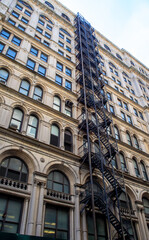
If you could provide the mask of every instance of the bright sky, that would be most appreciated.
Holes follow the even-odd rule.
[[[129,52],[140,61],[149,68],[149,0],[59,0],[60,2],[75,13],[80,12],[85,18],[87,20],[91,23],[91,25],[107,38],[120,48],[123,48]]]

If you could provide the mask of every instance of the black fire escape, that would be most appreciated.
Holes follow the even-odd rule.
[[[115,174],[111,163],[117,152],[117,145],[114,139],[109,138],[109,128],[112,122],[111,115],[106,108],[107,104],[107,100],[106,93],[104,89],[104,81],[102,77],[102,71],[99,66],[100,60],[100,56],[98,50],[98,42],[95,36],[94,30],[88,22],[78,13],[75,22],[76,45],[77,71],[77,82],[80,86],[80,90],[78,100],[79,104],[83,104],[82,113],[80,117],[79,130],[86,134],[86,140],[83,145],[83,152],[81,160],[81,165],[86,164],[88,165],[90,174],[90,191],[85,190],[82,196],[81,202],[82,206],[82,211],[86,208],[90,209],[93,215],[94,229],[94,239],[97,240],[96,220],[95,209],[97,208],[101,213],[105,215],[108,223],[108,239],[128,239],[126,240],[133,239],[128,232],[123,226],[121,213],[119,203],[119,197],[124,190],[124,186],[120,184],[118,179]],[[102,188],[100,192],[95,192],[93,186],[94,183],[93,174],[97,168],[100,172],[103,180],[102,183]],[[95,150],[92,149],[90,139],[90,135],[94,135],[97,140],[96,143]],[[115,238],[112,238],[111,231],[116,231]],[[107,182],[109,183],[109,187],[107,189]]]

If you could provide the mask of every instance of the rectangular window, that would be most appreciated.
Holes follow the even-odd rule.
[[[70,61],[71,61],[71,57],[67,55],[66,54],[66,59]]]
[[[112,80],[115,82],[116,82],[115,78],[116,77],[112,76]]]
[[[64,39],[64,35],[60,33],[59,32],[59,37],[63,39]]]
[[[119,98],[118,100],[118,105],[121,107],[123,107],[122,102]]]
[[[58,50],[58,53],[63,56],[64,56],[64,52],[63,52],[60,50]]]
[[[43,21],[39,19],[38,22],[40,24],[44,26],[45,22],[43,22]]]
[[[118,76],[118,72],[116,71],[114,71],[115,75]]]
[[[115,87],[115,90],[118,91],[119,91],[119,89],[116,85]]]
[[[108,101],[109,100],[113,101],[112,100],[111,93],[107,92]]]
[[[131,96],[130,97],[130,98],[133,102],[133,97]]]
[[[130,90],[128,86],[127,85],[126,88],[129,92]]]
[[[66,38],[66,43],[67,41],[70,45],[71,44],[71,40],[68,38]]]
[[[32,46],[31,45],[30,53],[34,55],[35,56],[39,55],[38,54],[38,49],[37,49]]]
[[[64,47],[64,43],[63,43],[60,41],[58,42],[59,46]]]
[[[104,71],[102,71],[102,73],[105,77],[106,76],[106,72]]]
[[[135,95],[135,93],[133,89],[131,89],[131,93]]]
[[[132,85],[131,81],[128,80],[129,85]]]
[[[43,33],[43,29],[42,29],[37,26],[36,30],[40,33],[42,34]]]
[[[40,58],[42,60],[46,62],[47,62],[48,58],[48,56],[46,55],[47,54],[41,53]]]
[[[144,120],[143,114],[140,112],[139,111],[139,115],[142,120]]]
[[[19,18],[20,13],[19,15],[17,12],[13,11],[12,14],[14,17]]]
[[[23,7],[21,7],[21,6],[17,4],[15,7],[21,11],[22,11]]]
[[[132,120],[130,116],[127,115],[127,120],[129,124],[132,124]]]
[[[108,80],[104,79],[105,84],[109,85],[108,84]]]
[[[34,70],[35,66],[35,62],[33,60],[29,59],[28,60],[26,66],[32,70]]]
[[[23,17],[22,16],[21,20],[23,23],[28,24],[29,20]]]
[[[66,48],[66,50],[69,52],[71,52],[71,47],[70,49],[67,45]]]
[[[121,89],[120,88],[120,93],[124,95],[124,91]]]
[[[56,67],[59,71],[63,71],[63,65],[61,63],[57,62],[57,66]]]
[[[126,118],[124,113],[122,111],[121,114],[122,120],[126,121]]]
[[[15,59],[17,52],[17,51],[11,48],[8,48],[6,55],[7,56],[13,59]]]
[[[45,37],[48,37],[46,38],[51,39],[51,35],[46,32],[45,33]]]
[[[70,69],[66,67],[65,72],[67,75],[71,77],[72,72],[71,69]]]
[[[48,42],[44,40],[43,43],[45,46],[49,47],[50,46],[49,42]]]
[[[42,39],[38,36],[36,34],[34,38],[38,41],[40,42],[41,40]]]
[[[4,44],[0,42],[0,52],[2,52],[5,46]]]
[[[117,84],[121,86],[121,81],[117,80]]]
[[[21,42],[21,39],[15,36],[14,36],[12,40],[12,44],[13,43],[18,46],[20,46]]]
[[[31,16],[31,12],[30,12],[27,10],[24,11],[24,12],[27,16]]]
[[[8,21],[9,23],[15,26],[16,22],[9,18]]]
[[[127,80],[124,76],[123,78],[126,83],[127,81]]]
[[[38,73],[44,76],[45,76],[46,72],[46,68],[41,65],[39,65],[38,69]]]
[[[102,66],[104,66],[104,62],[101,61],[100,64]]]
[[[136,109],[134,109],[134,113],[138,118],[138,113]]]
[[[19,23],[18,27],[21,31],[25,31],[25,28],[21,25]]]
[[[51,31],[52,31],[52,27],[51,26],[47,24],[46,28]]]
[[[2,29],[1,33],[0,34],[1,36],[8,40],[10,36],[10,32],[6,31],[8,30]]]
[[[114,114],[114,108],[111,104],[110,107],[110,112]]]
[[[110,66],[110,72],[114,73],[113,72],[113,70]]]
[[[65,87],[66,89],[71,91],[72,89],[72,83],[70,81],[66,80],[65,81]]]
[[[55,82],[60,85],[62,85],[62,77],[58,75],[56,75],[56,77]]]
[[[125,110],[129,111],[127,103],[124,102],[123,105]]]

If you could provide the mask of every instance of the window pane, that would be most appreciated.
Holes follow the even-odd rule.
[[[25,29],[22,25],[18,25],[18,27],[21,31],[25,31]]]
[[[8,71],[7,71],[4,69],[0,69],[0,81],[4,81],[3,82],[7,81],[9,75]]]
[[[16,200],[11,200],[8,205],[7,212],[6,221],[13,222],[17,222],[15,223],[19,222],[19,221],[21,206],[22,205],[21,202],[16,201],[18,202],[14,201]]]
[[[51,228],[55,229],[53,228],[56,228],[56,209],[49,208],[49,210],[47,207],[45,217],[45,227]]]
[[[27,63],[27,67],[33,70],[34,70],[35,66],[35,62],[33,60],[29,59],[28,59]]]
[[[60,192],[63,192],[63,185],[59,183],[53,183],[53,190]]]
[[[36,127],[37,127],[38,121],[39,120],[35,117],[34,116],[30,116],[29,123],[31,126]]]
[[[52,125],[51,134],[57,136],[58,138],[59,134],[59,129],[56,125]]]
[[[46,68],[40,65],[39,65],[38,69],[38,73],[44,76],[45,76],[46,70]]]
[[[3,220],[3,214],[5,213],[6,203],[6,199],[2,197],[1,199],[0,197],[0,220]]]
[[[61,77],[57,75],[56,76],[56,80],[55,80],[57,84],[62,85],[62,77]]]
[[[4,223],[3,230],[4,232],[13,233],[17,233],[18,225],[19,224],[8,223]]]
[[[58,213],[58,228],[60,229],[67,230],[68,228],[68,215],[67,211],[63,210],[59,210]]]
[[[15,59],[16,55],[17,52],[13,49],[9,48],[7,51],[6,56],[11,57],[9,58]]]

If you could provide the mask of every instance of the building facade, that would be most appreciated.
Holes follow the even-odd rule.
[[[92,217],[84,210],[81,215],[80,197],[82,186],[88,181],[89,171],[87,167],[80,168],[80,160],[84,138],[83,134],[78,128],[80,114],[81,115],[82,105],[78,103],[78,93],[80,88],[76,81],[76,69],[75,28],[74,24],[75,14],[56,0],[47,1],[37,0],[24,1],[20,0],[0,0],[0,7],[0,128],[0,231],[28,235],[49,237],[53,239],[72,239],[79,240],[94,239],[93,234]],[[124,49],[120,49],[96,30],[101,63],[110,110],[113,120],[113,128],[109,129],[109,136],[117,138],[119,154],[112,162],[116,172],[120,172],[124,178],[130,204],[131,212],[127,209],[125,196],[121,196],[121,210],[131,218],[131,226],[129,230],[132,239],[149,240],[149,69],[140,62]],[[97,208],[97,230],[99,239],[109,239],[105,218]],[[94,174],[99,185],[103,178],[97,170]],[[92,134],[91,143],[93,148],[96,138]],[[114,230],[110,239],[116,239]]]

